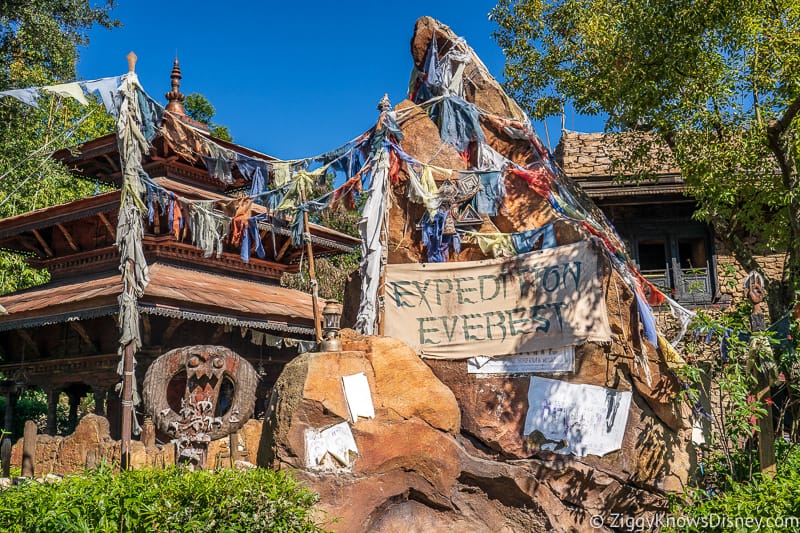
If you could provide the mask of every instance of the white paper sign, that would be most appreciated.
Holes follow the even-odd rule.
[[[567,347],[519,354],[503,357],[489,357],[481,356],[468,359],[467,369],[469,374],[508,374],[517,373],[570,372],[574,371],[575,353],[574,345]]]
[[[631,399],[631,392],[622,392],[598,386],[571,384],[557,380],[531,376],[528,397],[529,407],[525,422],[524,435],[528,436],[538,431],[546,441],[541,444],[541,448],[559,453],[581,456],[590,455],[602,456],[620,448],[625,431]]]
[[[370,418],[375,418],[374,407],[367,377],[365,373],[362,372],[357,374],[342,377],[342,382],[345,396],[352,423],[356,423],[359,416]]]
[[[343,466],[348,467],[352,465],[353,459],[350,454],[358,455],[358,450],[348,422],[343,422],[323,430],[307,429],[305,433],[306,459],[306,466],[311,469],[334,466],[328,457],[335,459]]]

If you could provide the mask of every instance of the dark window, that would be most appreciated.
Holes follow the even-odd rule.
[[[643,276],[658,287],[666,292],[679,302],[694,303],[707,303],[713,300],[715,277],[710,260],[711,254],[708,238],[692,236],[682,236],[677,230],[675,234],[668,234],[657,238],[648,236],[637,237],[633,235],[630,239],[632,253]]]

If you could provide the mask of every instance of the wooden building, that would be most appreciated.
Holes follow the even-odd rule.
[[[96,412],[109,416],[113,435],[119,436],[119,362],[118,297],[122,290],[118,251],[114,244],[121,193],[117,190],[0,220],[0,247],[27,255],[30,265],[50,271],[50,283],[0,297],[0,303],[9,313],[0,317],[0,370],[5,376],[0,393],[8,397],[4,427],[11,427],[16,399],[22,387],[41,387],[48,395],[47,430],[52,435],[56,429],[56,405],[62,392],[68,395],[73,426],[80,398],[90,392],[94,395]],[[291,245],[289,224],[281,218],[269,218],[258,224],[266,256],[263,260],[253,255],[247,264],[241,260],[239,251],[226,242],[222,256],[206,258],[192,243],[176,239],[163,214],[156,208],[152,222],[145,220],[144,249],[151,279],[139,304],[143,347],[137,354],[136,378],[140,386],[149,363],[170,349],[190,345],[223,345],[247,359],[262,377],[258,395],[262,399],[285,363],[299,353],[294,341],[314,338],[311,295],[278,286],[282,274],[297,272],[304,248]],[[145,171],[160,185],[186,199],[227,201],[247,183],[235,168],[231,185],[214,179],[204,165],[180,156],[165,138],[157,136],[144,163]],[[54,154],[77,175],[121,185],[117,137],[113,134],[89,142],[72,151],[65,150]],[[314,224],[309,230],[315,255],[324,256],[351,251],[360,240]],[[172,73],[172,89],[167,95],[167,108],[197,129],[205,128],[185,116],[180,89],[181,72],[176,60]],[[265,161],[271,157],[215,138],[216,144]],[[290,339],[278,349],[268,342],[276,337]],[[254,214],[266,209],[255,205]]]
[[[729,300],[721,290],[719,271],[719,250],[711,228],[706,224],[692,219],[696,206],[694,200],[684,194],[684,185],[680,170],[671,158],[667,149],[655,150],[649,156],[648,179],[641,181],[624,181],[629,176],[614,165],[626,159],[633,143],[626,143],[625,134],[587,133],[564,131],[554,154],[557,163],[568,177],[576,181],[609,219],[628,246],[633,259],[642,274],[681,304],[692,306],[701,306]]]

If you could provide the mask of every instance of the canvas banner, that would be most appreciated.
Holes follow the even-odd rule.
[[[577,243],[507,258],[468,262],[387,265],[385,292],[385,334],[402,340],[417,350],[423,357],[459,359],[477,356],[513,355],[575,345],[588,341],[609,342],[611,338],[602,285],[598,251],[593,241],[582,241]]]

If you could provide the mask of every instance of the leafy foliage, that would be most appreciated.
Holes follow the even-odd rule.
[[[325,300],[335,300],[343,303],[347,280],[351,273],[358,269],[362,252],[357,247],[354,251],[328,258],[322,258],[315,260],[315,268],[318,281],[319,296]],[[359,236],[358,227],[359,215],[355,212],[350,212],[340,206],[336,209],[326,209],[309,217],[309,221],[355,237]],[[282,286],[310,293],[311,289],[311,283],[307,258],[304,256],[299,274],[284,274],[280,281]],[[312,193],[317,198],[333,188],[333,175],[327,175],[324,182],[315,186]],[[360,198],[357,203],[364,200]]]
[[[25,421],[32,420],[36,423],[40,434],[45,434],[47,427],[47,395],[41,390],[37,388],[26,388],[15,404],[15,415],[12,427],[3,429],[15,437],[20,437],[23,433]],[[66,394],[61,394],[56,407],[56,433],[65,435],[74,431],[74,427],[69,427],[69,401]],[[77,420],[94,410],[94,398],[91,394],[82,398],[78,407]],[[7,397],[0,397],[0,412],[4,412],[7,401]]]
[[[184,108],[189,117],[208,126],[210,131],[211,135],[219,139],[232,142],[233,138],[229,130],[226,126],[215,124],[213,121],[216,111],[214,107],[204,95],[197,93],[193,93],[186,96],[184,103]]]
[[[714,224],[715,230],[728,244],[748,271],[760,269],[753,256],[768,250],[788,253],[782,280],[774,280],[770,293],[770,305],[775,319],[797,299],[800,292],[800,182],[798,175],[800,112],[800,5],[794,0],[729,0],[652,2],[648,0],[501,0],[491,15],[499,27],[495,35],[506,54],[506,86],[536,118],[560,113],[566,99],[582,114],[607,114],[607,130],[653,132],[624,138],[626,143],[633,141],[625,164],[631,175],[651,162],[653,148],[676,159],[690,192],[700,204],[696,216]]]
[[[74,178],[63,166],[48,156],[54,151],[112,132],[113,119],[107,116],[96,101],[86,109],[68,99],[53,95],[40,97],[38,107],[27,106],[11,98],[0,98],[0,217],[7,217],[34,209],[62,203],[91,194],[104,186]],[[0,12],[0,89],[21,88],[73,81],[76,75],[77,47],[88,42],[87,31],[96,24],[111,29],[119,24],[108,16],[114,2],[110,1],[96,7],[83,0],[2,1]],[[0,251],[0,294],[48,281],[47,273],[30,270],[19,257]]]
[[[786,450],[778,464],[778,470],[774,477],[755,475],[751,481],[743,483],[733,482],[730,488],[727,492],[709,497],[705,491],[699,490],[690,495],[689,501],[675,501],[672,512],[685,518],[714,519],[718,525],[721,519],[727,519],[734,525],[736,519],[762,520],[760,531],[796,531],[797,524],[786,523],[784,519],[788,517],[800,517],[800,447],[794,445]],[[699,520],[694,524],[687,520],[680,523],[684,526],[679,529],[661,529],[665,531],[697,532],[745,530],[722,526],[713,527],[714,523],[709,519],[709,524],[705,526]],[[768,519],[779,519],[769,527]]]
[[[314,523],[314,508],[319,496],[308,491],[286,473],[263,469],[240,472],[229,470],[191,472],[180,468],[161,470],[133,470],[115,474],[107,467],[83,475],[69,476],[57,483],[30,483],[0,491],[0,529],[9,532],[170,532],[250,532],[254,531],[311,532],[323,531]]]

